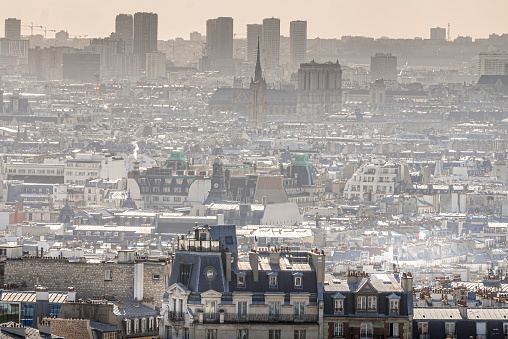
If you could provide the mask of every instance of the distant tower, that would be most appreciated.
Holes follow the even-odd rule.
[[[206,205],[213,203],[219,203],[225,201],[227,197],[225,187],[225,179],[222,162],[220,158],[216,157],[214,160],[211,181],[211,190],[210,190],[207,198],[204,203]]]
[[[262,38],[263,57],[265,69],[273,69],[279,66],[280,52],[280,19],[276,18],[268,18],[263,20],[263,40]]]
[[[146,65],[146,53],[157,52],[158,15],[155,13],[145,13],[139,12],[134,14],[134,25],[133,48],[135,54],[139,55],[140,65],[144,71]]]
[[[445,41],[446,39],[446,28],[436,27],[434,28],[430,28],[430,39],[432,40],[436,40]]]
[[[306,59],[307,40],[307,21],[292,21],[290,24],[290,46],[291,66],[297,69],[301,63],[305,63]]]
[[[257,55],[257,44],[260,39],[262,39],[262,32],[263,26],[259,24],[248,24],[247,27],[247,58],[248,62],[254,63],[256,61]]]
[[[134,25],[133,16],[129,14],[120,14],[116,16],[115,31],[117,38],[123,40],[125,44],[125,53],[133,53],[133,43]]]
[[[255,71],[255,75],[253,80],[251,80],[249,94],[249,127],[254,128],[261,128],[265,126],[267,121],[266,110],[266,98],[267,86],[265,80],[262,76],[262,72],[260,58],[260,53],[259,42],[258,40],[257,57]]]
[[[229,17],[218,17],[220,18],[207,20],[207,32],[206,37],[207,41],[208,55],[212,60],[229,60],[233,59],[233,18]]]
[[[13,18],[7,18],[9,19],[5,19],[5,38],[9,40],[20,40],[21,36],[21,20]]]
[[[397,80],[398,76],[397,67],[397,57],[389,53],[376,53],[376,55],[371,58],[371,80],[374,81],[378,79],[389,80]]]

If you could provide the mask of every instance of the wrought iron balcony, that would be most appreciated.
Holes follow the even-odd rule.
[[[170,311],[168,314],[168,319],[171,321],[184,321],[184,312],[178,312]]]
[[[280,322],[305,322],[307,323],[318,322],[318,315],[316,314],[294,315],[296,314],[269,314],[265,313],[259,314],[246,314],[226,313],[224,317],[224,322],[255,322],[259,323]]]

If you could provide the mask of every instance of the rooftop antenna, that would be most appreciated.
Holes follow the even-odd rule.
[[[450,41],[451,41],[451,37],[450,26],[451,26],[449,22],[448,25],[447,40]]]

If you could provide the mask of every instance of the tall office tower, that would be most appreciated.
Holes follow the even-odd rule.
[[[442,41],[446,40],[446,28],[436,27],[434,28],[430,28],[430,39],[433,40],[442,40]]]
[[[13,18],[7,18],[9,19],[5,19],[5,38],[11,40],[20,40],[21,36],[21,20]]]
[[[133,16],[129,14],[120,14],[116,16],[115,32],[118,39],[125,41],[125,53],[133,53],[133,37],[134,31]]]
[[[262,44],[263,56],[264,64],[266,69],[273,69],[279,65],[280,51],[280,19],[276,18],[268,18],[263,20],[263,35]]]
[[[376,53],[376,55],[371,58],[371,81],[374,81],[378,79],[389,80],[397,80],[398,75],[397,70],[397,57],[392,55],[391,53],[383,54],[385,53]]]
[[[207,54],[210,59],[215,61],[232,60],[233,58],[233,18],[229,17],[218,17],[220,18],[207,20],[207,30],[206,39],[208,52]]]
[[[496,52],[490,52],[480,53],[479,58],[480,70],[479,68],[480,75],[505,75],[505,68],[508,63],[508,53],[503,51],[498,51]]]
[[[140,66],[144,71],[146,64],[146,53],[157,52],[157,37],[158,17],[156,13],[147,13],[139,12],[134,14],[134,27],[133,48],[133,52],[139,55]]]
[[[262,41],[262,30],[263,26],[259,24],[248,24],[247,27],[247,61],[253,63],[256,61],[257,55],[257,49],[258,41]]]
[[[291,66],[297,68],[306,61],[307,37],[307,21],[292,21],[290,24],[290,56]]]

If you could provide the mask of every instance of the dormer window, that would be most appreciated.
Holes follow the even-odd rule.
[[[342,299],[335,299],[334,302],[334,313],[343,313],[344,307],[344,300]]]
[[[397,299],[391,299],[389,303],[389,313],[394,313],[398,314],[399,312],[399,300]]]
[[[269,286],[271,288],[276,288],[278,287],[278,283],[277,274],[276,272],[273,272],[268,274]]]
[[[332,298],[334,301],[334,313],[337,314],[343,314],[344,312],[344,301],[346,297],[340,293],[338,292],[332,296]]]
[[[245,288],[246,284],[246,277],[245,273],[242,272],[237,274],[237,287],[240,288]]]
[[[397,295],[394,293],[393,293],[386,297],[389,301],[389,313],[392,314],[399,314],[399,310],[400,302],[401,297]]]
[[[300,272],[293,274],[294,280],[294,285],[296,289],[302,289],[303,287],[303,274]]]

